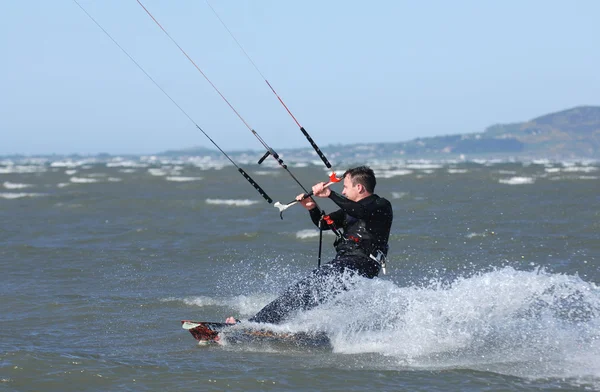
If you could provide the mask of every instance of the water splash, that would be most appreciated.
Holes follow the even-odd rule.
[[[422,285],[400,287],[389,280],[349,277],[346,282],[354,287],[315,309],[299,313],[284,324],[272,328],[284,331],[325,331],[330,336],[335,354],[369,354],[363,367],[394,369],[466,369],[491,372],[531,379],[565,379],[577,385],[585,384],[600,387],[600,289],[596,284],[585,281],[575,275],[554,274],[543,269],[520,271],[509,266],[458,278],[450,282],[441,278]],[[190,305],[224,307],[237,310],[240,317],[246,318],[254,314],[276,296],[271,292],[267,294],[242,295],[217,299],[207,297],[187,298],[183,301]]]
[[[459,279],[450,283],[432,282],[426,287],[399,287],[386,280],[358,280],[354,290],[343,293],[325,305],[300,315],[290,322],[300,329],[326,330],[332,337],[335,352],[348,354],[375,353],[387,358],[394,358],[399,366],[440,369],[453,368],[467,368],[531,378],[550,377],[591,377],[600,382],[600,289],[594,283],[586,282],[577,276],[550,273],[544,270],[520,271],[508,267]]]

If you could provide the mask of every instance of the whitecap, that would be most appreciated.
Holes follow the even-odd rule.
[[[412,174],[413,172],[412,170],[402,169],[396,169],[398,170],[393,170],[378,172],[377,175],[378,178],[390,178],[398,176],[403,176]]]
[[[406,166],[406,167],[410,169],[423,170],[428,170],[439,169],[443,168],[443,165],[438,164],[430,162],[424,161],[425,162],[415,163],[411,163]]]
[[[535,182],[534,178],[530,177],[520,177],[516,176],[518,177],[513,177],[506,179],[501,179],[500,178],[499,183],[511,185],[515,185],[532,184]]]
[[[76,161],[71,159],[61,160],[55,161],[50,164],[50,167],[74,168],[89,164],[99,163],[98,162],[98,160],[94,158],[88,158],[90,159],[85,159]]]
[[[401,199],[406,197],[410,194],[407,192],[391,192],[392,198],[393,199]]]
[[[279,176],[281,172],[277,171],[254,171],[253,174],[265,176]]]
[[[59,167],[74,167],[78,165],[72,161],[55,161],[50,164],[50,167],[56,168]]]
[[[557,173],[561,171],[561,168],[553,167],[546,167],[545,170],[548,173]]]
[[[46,194],[40,193],[0,193],[0,198],[9,199],[16,199],[28,197],[37,197],[46,196]]]
[[[292,167],[299,168],[309,167],[308,166],[310,165],[306,162],[296,162],[292,164]]]
[[[137,168],[143,167],[147,167],[147,164],[142,163],[130,160],[126,160],[116,159],[112,161],[105,164],[109,168],[116,167]]]
[[[198,181],[204,179],[201,177],[189,177],[173,176],[169,176],[165,178],[167,181],[178,182],[189,182]]]
[[[301,239],[305,239],[314,238],[319,236],[319,230],[317,229],[305,229],[297,232],[296,233],[296,238]],[[335,235],[330,231],[328,230],[323,232],[324,235]]]
[[[168,172],[162,169],[158,168],[149,168],[148,170],[149,174],[153,175],[154,176],[165,176],[169,173]]]
[[[223,205],[241,207],[250,206],[259,203],[258,201],[245,199],[237,199],[239,200],[233,199],[206,199],[206,203],[208,204],[217,205]]]
[[[73,183],[94,183],[98,182],[98,180],[93,178],[75,177],[71,177],[70,180]]]
[[[191,157],[187,158],[187,163],[192,165],[202,170],[209,170],[213,169],[216,170],[220,170],[229,165],[229,162],[224,161],[219,158],[216,159],[212,157],[206,156],[201,157]]]
[[[550,160],[546,159],[535,159],[531,161],[533,164],[544,165],[549,165],[551,164]]]
[[[0,168],[0,174],[11,174],[15,173],[19,174],[28,173],[42,173],[47,171],[46,167],[42,166],[26,165],[16,165],[10,166],[4,168]]]
[[[566,172],[580,172],[589,173],[598,170],[598,168],[591,166],[570,166],[572,167],[567,167],[562,171]]]
[[[34,185],[28,184],[16,183],[12,183],[7,181],[3,183],[3,186],[7,189],[20,189],[32,187]]]
[[[318,237],[319,235],[319,231],[314,229],[305,229],[297,232],[296,233],[296,238],[301,239],[305,239]]]

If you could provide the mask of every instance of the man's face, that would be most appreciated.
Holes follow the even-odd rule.
[[[360,191],[362,187],[358,182],[355,186],[352,184],[352,180],[350,176],[348,175],[344,178],[342,195],[343,195],[348,199],[352,201],[358,201],[360,198]]]

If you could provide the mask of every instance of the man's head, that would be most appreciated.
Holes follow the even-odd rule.
[[[373,170],[366,166],[361,166],[349,169],[343,174],[344,181],[344,185],[342,193],[347,199],[354,201],[358,201],[373,194],[376,184],[376,179]]]

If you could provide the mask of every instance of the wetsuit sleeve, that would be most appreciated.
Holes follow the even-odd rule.
[[[342,210],[338,210],[330,214],[328,214],[330,218],[334,221],[336,228],[342,227],[344,220],[344,213]],[[310,216],[315,226],[319,227],[319,221],[321,218],[320,212],[318,208],[314,208],[309,210]],[[323,230],[329,230],[332,228],[327,224],[323,224]]]

